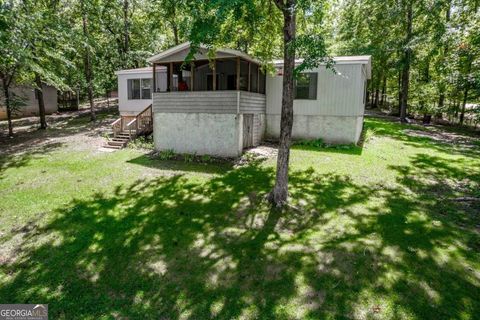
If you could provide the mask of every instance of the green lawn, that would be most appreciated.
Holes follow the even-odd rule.
[[[292,152],[290,181],[292,208],[285,212],[272,211],[262,200],[273,184],[274,159],[236,168],[229,164],[209,164],[151,159],[140,150],[128,149],[112,153],[78,149],[69,144],[52,143],[20,153],[11,151],[0,158],[0,303],[49,303],[50,319],[448,319],[480,319],[480,203],[474,199],[480,197],[480,145],[475,140],[440,142],[430,130],[373,119],[367,119],[363,147],[321,148],[296,146]],[[447,131],[437,130],[437,134],[447,135]]]

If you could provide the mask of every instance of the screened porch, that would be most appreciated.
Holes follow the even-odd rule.
[[[188,64],[180,62],[153,63],[153,87],[155,93],[167,92],[190,91],[242,91],[265,94],[266,77],[259,64],[237,57],[210,60],[198,60]]]

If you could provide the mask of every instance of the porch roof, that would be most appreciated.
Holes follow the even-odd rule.
[[[331,57],[336,65],[347,64],[358,64],[365,65],[368,79],[371,79],[372,65],[372,59],[370,55],[363,56],[341,56]],[[283,67],[283,59],[273,60],[274,67]],[[296,59],[294,64],[298,65],[302,63],[304,59]],[[325,65],[325,63],[321,63],[320,65]]]
[[[155,55],[147,59],[148,62],[153,63],[183,62],[188,54],[190,50],[191,44],[190,42],[186,42],[166,50]],[[225,48],[217,48],[216,51],[216,58],[234,58],[239,57],[247,61],[260,65],[261,63],[247,54],[243,52],[237,50]],[[199,52],[196,53],[194,59],[197,60],[205,60],[209,59],[208,55],[208,51],[210,48],[205,45],[201,44],[199,48]]]

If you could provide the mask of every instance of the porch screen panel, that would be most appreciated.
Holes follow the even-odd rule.
[[[213,87],[212,80],[213,72],[209,65],[208,61],[198,61],[195,63],[194,80],[194,91],[203,91],[212,90],[212,85]]]
[[[226,60],[218,60],[216,65],[217,71],[217,90],[236,90],[236,61],[232,59]]]
[[[259,77],[258,73],[259,69],[258,65],[252,63],[250,68],[250,91],[253,92],[258,92],[258,81]]]
[[[258,88],[259,86],[259,93],[265,94],[266,80],[266,76],[264,72],[260,69],[260,74]]]
[[[248,72],[249,66],[248,62],[241,60],[240,63],[240,90],[247,91],[248,89],[248,84],[249,78],[248,79],[249,70]]]
[[[167,90],[167,72],[165,71],[157,71],[156,74],[156,85],[155,92],[166,92]]]

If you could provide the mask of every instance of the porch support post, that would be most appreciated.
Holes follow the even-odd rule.
[[[170,77],[171,69],[171,65],[165,65],[165,66],[167,69],[167,91],[170,91],[171,85]]]
[[[157,64],[153,63],[153,88],[152,92],[156,92],[156,65]]]
[[[190,81],[191,79],[190,87],[191,91],[194,91],[194,73],[195,67],[194,62],[191,62],[190,65],[191,76],[190,79],[191,77]]]
[[[247,84],[248,82],[247,91],[249,91],[250,93],[251,89],[251,80],[250,82],[251,78],[251,62],[248,62],[248,79]]]
[[[236,90],[240,90],[240,59],[241,58],[237,57],[236,62]]]
[[[173,92],[173,85],[174,87],[173,78],[174,80],[173,73],[173,69],[174,65],[173,62],[170,62],[170,76],[169,74],[170,80],[170,91]]]
[[[261,66],[257,65],[257,91],[255,92],[259,93],[260,91],[260,67]]]
[[[212,79],[213,83],[212,85],[213,91],[216,91],[217,87],[216,89],[216,59],[213,59],[212,75]]]

